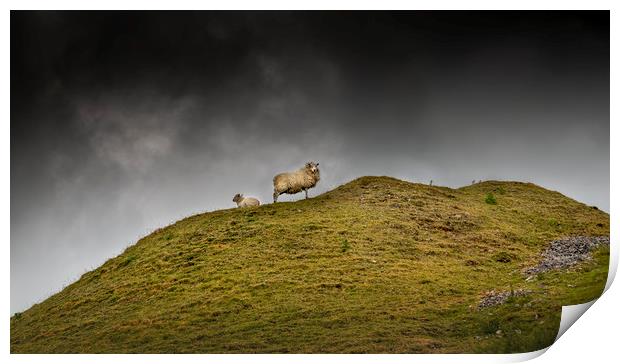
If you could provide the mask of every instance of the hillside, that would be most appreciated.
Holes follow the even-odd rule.
[[[545,347],[554,340],[560,322],[560,306],[585,302],[601,295],[607,276],[609,248],[603,245],[592,252],[594,258],[569,268],[539,273],[528,277],[523,270],[537,265],[552,240],[568,236],[609,236],[609,214],[530,183],[488,181],[457,189],[410,183],[387,177],[362,177],[317,197],[306,200],[264,205],[257,208],[220,210],[192,216],[152,233],[50,298],[11,318],[11,353],[145,353],[317,352],[361,353],[476,352],[525,352]],[[510,296],[505,303],[479,309],[480,301],[491,291],[527,292]]]

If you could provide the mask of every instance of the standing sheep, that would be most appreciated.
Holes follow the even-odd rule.
[[[232,201],[236,203],[238,207],[240,207],[259,206],[260,204],[259,200],[255,198],[249,197],[245,197],[244,198],[242,194],[236,194],[233,199]]]
[[[318,168],[319,163],[312,162],[308,162],[304,167],[294,172],[283,173],[276,175],[273,179],[274,191],[273,195],[274,203],[277,202],[278,196],[285,193],[288,194],[295,194],[302,191],[305,191],[306,200],[308,197],[308,190],[316,185],[320,179],[320,172]]]

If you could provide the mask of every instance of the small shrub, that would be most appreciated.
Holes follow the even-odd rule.
[[[345,239],[343,239],[341,243],[341,252],[343,252],[343,253],[349,250],[350,249],[350,245],[348,241]]]
[[[488,193],[486,196],[485,201],[487,204],[496,205],[497,203],[497,201],[495,197],[492,193]]]

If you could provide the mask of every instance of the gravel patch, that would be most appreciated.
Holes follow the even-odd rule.
[[[577,236],[573,237],[569,237],[553,241],[550,246],[542,254],[543,259],[537,266],[524,269],[524,273],[528,275],[532,275],[556,269],[560,269],[570,267],[582,261],[591,259],[591,251],[596,248],[602,245],[609,245],[609,237],[592,237]]]
[[[551,242],[550,246],[542,253],[542,261],[536,266],[524,269],[524,273],[531,276],[527,280],[531,279],[532,275],[556,269],[568,268],[580,262],[591,259],[591,251],[600,246],[605,245],[609,245],[609,237],[593,237],[575,236],[556,240]],[[532,291],[523,289],[519,289],[512,291],[496,291],[494,290],[487,292],[478,304],[478,309],[481,309],[502,304],[511,297],[515,297],[524,296],[532,293]]]
[[[496,291],[494,290],[487,292],[478,305],[478,309],[482,309],[493,306],[499,305],[504,303],[508,298],[513,297],[525,296],[531,293],[531,290],[518,289],[513,291]]]

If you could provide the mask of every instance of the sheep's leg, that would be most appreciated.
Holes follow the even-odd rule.
[[[306,189],[304,189],[305,195],[306,200],[308,197],[308,190]]]
[[[273,195],[274,203],[278,202],[277,201],[277,199],[279,195],[277,191],[275,189]]]

